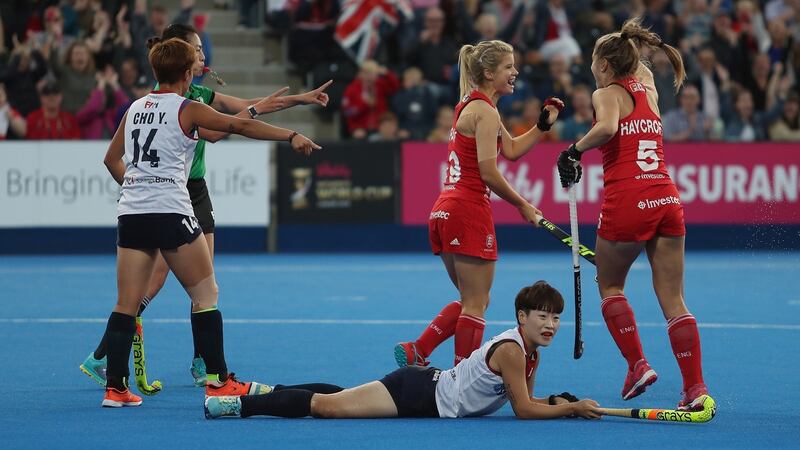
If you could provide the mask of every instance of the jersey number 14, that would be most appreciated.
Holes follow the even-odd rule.
[[[146,138],[144,145],[140,147],[139,138],[141,130],[139,129],[135,129],[131,131],[131,136],[133,140],[134,150],[132,162],[134,167],[138,167],[138,163],[141,161],[146,161],[150,162],[150,167],[157,168],[160,160],[158,156],[158,150],[149,148],[158,130],[154,128],[152,128]]]

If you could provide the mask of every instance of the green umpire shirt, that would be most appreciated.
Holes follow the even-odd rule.
[[[199,139],[196,146],[193,160],[188,178],[191,180],[204,178],[206,171],[205,162],[204,158],[206,141]],[[209,88],[204,86],[194,84],[190,84],[189,90],[183,95],[188,99],[201,102],[210,106],[213,101],[215,96],[215,92]],[[157,83],[155,90],[160,89]]]

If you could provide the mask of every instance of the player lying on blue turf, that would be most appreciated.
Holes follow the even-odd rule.
[[[260,415],[287,417],[354,418],[431,417],[450,418],[489,415],[510,401],[517,418],[538,419],[577,416],[589,419],[601,417],[596,401],[588,399],[580,400],[567,392],[544,398],[533,398],[533,384],[539,361],[539,347],[549,346],[559,328],[559,316],[564,306],[562,295],[545,281],[540,281],[519,291],[515,301],[516,316],[519,325],[492,338],[454,368],[444,371],[432,367],[406,366],[386,375],[383,379],[348,389],[333,385],[320,383],[288,386],[276,384],[269,393],[257,395],[208,397],[205,403],[206,418],[229,416],[246,417]]]

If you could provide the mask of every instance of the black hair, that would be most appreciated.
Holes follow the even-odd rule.
[[[515,301],[515,312],[522,311],[527,315],[530,311],[535,310],[544,311],[559,314],[563,312],[564,306],[564,299],[560,292],[543,280],[539,280],[532,285],[522,288],[517,295]]]
[[[177,38],[188,43],[190,34],[198,34],[196,29],[189,24],[173,23],[168,25],[163,32],[161,37],[152,37],[147,40],[147,48],[150,49],[156,44],[173,38]]]

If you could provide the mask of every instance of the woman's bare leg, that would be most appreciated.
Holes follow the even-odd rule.
[[[684,288],[683,278],[684,268],[684,236],[676,237],[658,236],[647,243],[647,251],[652,270],[654,288],[664,316],[667,321],[669,339],[683,378],[683,395],[679,407],[695,409],[703,406],[699,404],[692,404],[701,396],[708,393],[703,377],[700,339],[696,319],[688,310],[685,304],[683,292]]]
[[[385,386],[380,381],[374,381],[369,383],[333,394],[314,394],[311,400],[311,416],[325,418],[374,418],[397,417],[398,413],[395,403]]]
[[[490,300],[489,295],[493,280],[495,267],[495,261],[491,261],[469,256],[454,254],[453,258],[456,277],[462,306],[462,310],[455,327],[455,354],[454,365],[467,358],[475,349],[479,348],[482,341],[485,324],[484,316]]]

